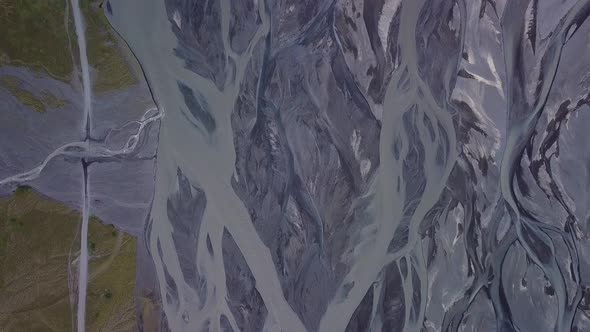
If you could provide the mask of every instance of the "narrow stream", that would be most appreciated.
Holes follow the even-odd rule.
[[[77,331],[85,331],[86,298],[88,277],[88,246],[87,242],[88,232],[89,210],[89,197],[87,164],[85,159],[82,159],[83,175],[84,173],[82,196],[83,201],[82,210],[82,222],[80,238],[81,247],[79,260],[78,297],[77,326]],[[91,89],[88,60],[87,55],[84,23],[78,0],[72,0],[72,6],[79,51],[82,74],[82,80],[84,99],[84,113],[83,130],[85,133],[85,138],[84,142],[88,151],[91,123]]]

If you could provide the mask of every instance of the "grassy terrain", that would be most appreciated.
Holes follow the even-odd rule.
[[[9,76],[4,76],[0,81],[0,85],[8,90],[13,95],[24,105],[29,108],[38,112],[46,112],[46,107],[53,108],[59,108],[67,105],[67,101],[59,99],[48,91],[42,91],[40,97],[36,96],[24,87],[22,81],[15,77]]]
[[[79,61],[77,42],[73,20],[73,15],[69,15],[67,24],[70,32],[69,39],[66,27],[66,0],[0,0],[0,59],[0,65],[9,64],[19,66],[25,66],[65,82],[69,81],[74,67],[73,60],[77,65]],[[117,44],[115,33],[104,16],[104,11],[99,6],[102,1],[81,0],[81,7],[86,23],[87,29],[86,33],[90,66],[99,71],[92,88],[98,92],[104,92],[135,84],[137,80],[132,73]]]
[[[139,298],[139,304],[142,309],[140,321],[142,322],[143,331],[148,332],[155,332],[160,330],[160,318],[159,313],[162,309],[162,305],[160,301],[154,299],[154,297],[149,297]]]
[[[0,199],[0,325],[3,331],[72,331],[75,323],[75,304],[77,295],[69,292],[69,283],[75,288],[77,272],[76,263],[79,246],[78,236],[80,217],[79,213],[40,195],[27,187],[21,187],[11,197]],[[91,255],[87,307],[87,331],[135,331],[134,293],[136,242],[134,238],[119,232],[111,226],[102,225],[97,218],[92,218],[89,227],[89,248]]]
[[[59,108],[64,106],[68,104],[67,100],[63,100],[58,98],[48,91],[47,92],[46,90],[41,92],[41,99],[45,104],[46,105],[51,108]]]
[[[136,243],[135,239],[117,231],[112,227],[104,227],[97,219],[93,219],[90,224],[89,233],[89,243],[91,255],[97,257],[90,262],[90,279],[88,291],[87,322],[89,330],[96,331],[130,331],[135,330],[135,306],[134,297],[136,262]]]
[[[117,44],[118,41],[104,14],[104,10],[99,7],[101,1],[82,0],[81,5],[81,9],[85,17],[87,29],[86,33],[87,39],[89,64],[94,68],[98,70],[98,76],[94,84],[93,89],[98,92],[102,92],[132,85],[138,82],[130,69]]]
[[[51,76],[65,81],[69,78],[72,71],[72,60],[69,50],[69,42],[65,27],[65,0],[0,0],[0,49],[4,59],[1,63],[29,67],[36,71],[47,73]]]

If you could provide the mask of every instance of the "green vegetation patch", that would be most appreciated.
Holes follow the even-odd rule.
[[[8,64],[28,67],[38,72],[46,73],[54,78],[67,82],[70,78],[75,64],[79,66],[79,52],[73,17],[71,9],[66,21],[66,0],[0,0],[0,65]],[[104,92],[136,84],[137,80],[131,71],[119,47],[116,33],[110,26],[104,14],[104,10],[99,7],[102,1],[81,0],[81,8],[86,25],[87,52],[90,66],[97,70],[98,74],[93,84],[93,89],[98,92]]]
[[[10,64],[29,67],[36,71],[44,72],[55,78],[65,81],[69,78],[73,68],[72,59],[69,50],[69,42],[65,26],[65,0],[0,0],[0,49],[0,55],[3,55],[0,64]]]
[[[11,197],[0,199],[0,325],[3,331],[74,331],[77,293],[69,291],[77,288],[77,262],[79,247],[80,214],[54,201],[40,195],[29,187],[20,187]],[[89,225],[89,243],[94,243],[95,248],[90,260],[90,271],[87,302],[87,331],[127,331],[136,330],[134,302],[136,239],[103,224],[96,218],[91,218]]]
[[[58,98],[50,92],[46,90],[42,91],[40,97],[38,97],[25,88],[23,82],[17,78],[12,76],[5,76],[0,80],[0,84],[10,92],[20,102],[27,107],[38,112],[46,112],[46,107],[53,108],[59,108],[68,104],[68,102]]]
[[[94,259],[90,262],[90,278],[88,292],[87,320],[89,328],[95,331],[130,331],[137,330],[136,326],[134,293],[135,289],[136,255],[136,243],[135,239],[121,232],[116,232],[116,236],[111,235],[114,228],[107,227],[97,222],[91,222],[89,226],[89,244],[94,243],[93,255]]]
[[[142,297],[138,299],[139,305],[141,311],[140,316],[141,314],[140,320],[142,323],[143,331],[159,331],[161,324],[161,317],[159,313],[163,311],[161,301],[156,299],[156,295],[152,294],[147,297]]]
[[[65,106],[69,103],[65,100],[61,99],[58,98],[48,91],[45,90],[41,92],[41,99],[44,103],[46,105],[51,108],[60,108]]]
[[[88,56],[90,65],[94,68],[98,70],[98,76],[92,88],[99,93],[137,84],[137,80],[131,71],[118,45],[118,40],[116,36],[116,32],[112,29],[105,16],[103,9],[99,7],[102,1],[95,1],[83,0],[81,3],[81,9],[85,17],[87,30],[86,32],[88,49]]]

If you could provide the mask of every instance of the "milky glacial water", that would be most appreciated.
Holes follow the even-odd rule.
[[[588,279],[580,271],[589,265],[578,252],[586,250],[587,217],[576,213],[562,181],[568,173],[557,174],[555,147],[561,124],[588,104],[588,68],[579,63],[575,80],[562,73],[560,86],[555,84],[560,68],[571,75],[561,61],[568,40],[587,34],[586,18],[590,10],[590,1],[581,0],[555,13],[566,13],[545,27],[537,18],[546,6],[537,6],[538,1],[262,1],[121,0],[106,3],[109,21],[128,43],[142,65],[159,108],[167,111],[160,130],[155,194],[146,234],[157,273],[167,326],[171,331],[476,331],[567,331],[590,326],[581,316]],[[588,52],[584,45],[570,50]],[[554,33],[538,37],[547,28]]]
[[[302,323],[285,300],[269,250],[260,240],[244,206],[232,190],[231,181],[234,171],[235,155],[231,127],[229,119],[252,48],[243,55],[235,57],[235,71],[227,75],[236,77],[220,92],[213,83],[188,71],[172,51],[176,44],[176,38],[172,33],[163,3],[159,1],[147,3],[127,1],[111,4],[114,14],[108,18],[130,45],[144,69],[158,106],[167,111],[160,130],[155,194],[151,217],[154,221],[149,229],[151,251],[154,256],[161,289],[175,293],[176,298],[165,297],[164,308],[169,326],[174,331],[197,330],[210,323],[212,330],[220,330],[220,316],[233,317],[228,307],[222,304],[227,295],[221,244],[225,228],[230,231],[249,265],[255,267],[251,270],[260,286],[259,290],[266,303],[272,303],[271,314],[279,326],[291,326],[296,330],[304,330]],[[196,195],[195,183],[207,193],[207,207],[194,246],[189,249],[196,252],[195,258],[206,285],[207,299],[199,298],[183,273],[174,243],[173,234],[167,211],[168,197],[177,191],[190,196]],[[211,123],[215,124],[215,132],[207,135],[208,127],[198,128],[187,119],[184,98],[179,89],[179,82],[192,87],[197,86],[201,97],[205,97],[210,108],[216,110]],[[265,13],[263,1],[258,3],[261,9],[262,27],[255,38],[262,41],[268,29],[268,19]],[[226,14],[222,28],[227,32],[229,19]],[[208,255],[207,241],[217,256]],[[182,179],[188,179],[190,184],[177,180],[180,171]],[[229,12],[228,2],[224,2],[224,12]],[[237,329],[235,321],[230,318],[229,323]],[[159,48],[152,48],[155,43],[160,44]]]

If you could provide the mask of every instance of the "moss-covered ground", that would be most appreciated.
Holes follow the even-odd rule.
[[[71,55],[69,49],[69,41],[65,26],[65,11],[66,5],[65,0],[0,0],[0,52],[3,56],[1,63],[29,67],[33,70],[46,73],[55,78],[65,80],[69,78],[73,68]]]
[[[79,63],[77,42],[72,14],[66,15],[66,0],[0,0],[0,59],[0,65],[11,65],[28,67],[38,72],[47,74],[54,78],[67,82],[71,79],[74,65]],[[97,76],[93,84],[93,89],[98,92],[104,92],[128,86],[137,82],[128,65],[119,47],[116,35],[108,23],[101,7],[101,1],[81,0],[81,9],[83,13],[87,28],[86,32],[89,63],[97,72]]]
[[[0,199],[0,326],[3,331],[72,331],[75,325],[76,293],[69,290],[77,287],[77,257],[79,249],[79,235],[80,217],[79,213],[39,194],[28,187],[21,187],[10,197]],[[89,225],[90,272],[87,302],[87,331],[136,331],[136,320],[134,308],[134,293],[136,262],[136,239],[102,223],[98,219],[92,218]]]
[[[81,5],[81,9],[85,17],[87,29],[86,33],[88,49],[88,56],[90,65],[98,71],[98,76],[92,88],[98,92],[110,91],[115,89],[132,85],[138,83],[135,77],[132,73],[117,43],[119,42],[114,31],[112,29],[105,16],[103,8],[100,7],[102,1],[82,0]]]
[[[6,89],[25,106],[37,112],[45,112],[49,108],[59,108],[68,104],[68,102],[58,98],[50,92],[46,90],[41,92],[40,96],[35,96],[30,90],[26,88],[21,80],[12,76],[5,76],[0,79],[0,85]]]

